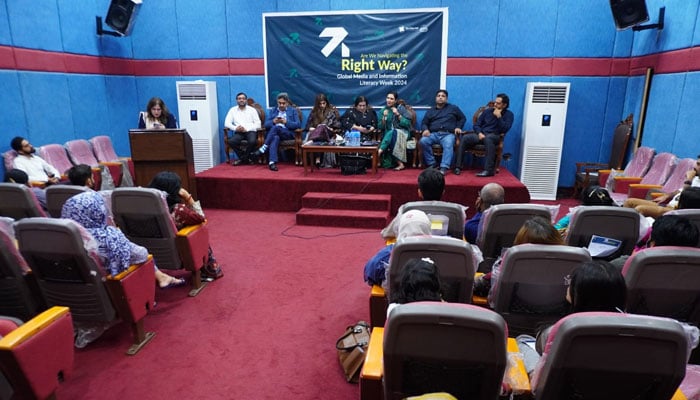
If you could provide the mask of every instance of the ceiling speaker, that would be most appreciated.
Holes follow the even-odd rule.
[[[141,0],[111,0],[106,19],[106,24],[123,36],[129,35],[133,27],[134,21],[141,3]]]
[[[621,30],[629,28],[649,20],[649,17],[646,5],[644,0],[610,0],[610,5],[611,9],[617,29]]]

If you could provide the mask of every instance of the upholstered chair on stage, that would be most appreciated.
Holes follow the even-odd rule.
[[[15,223],[15,229],[20,251],[35,275],[40,290],[47,306],[69,306],[79,337],[84,330],[89,335],[93,332],[100,332],[113,325],[120,319],[128,323],[132,329],[134,341],[127,354],[136,354],[156,333],[144,331],[144,318],[154,304],[155,288],[155,270],[152,258],[142,264],[134,265],[116,276],[106,275],[105,270],[95,250],[86,250],[85,241],[90,237],[89,233],[74,221],[66,219],[40,218],[30,218]]]
[[[687,339],[683,329],[678,322],[668,319],[619,313],[597,312],[575,313],[564,318],[553,326],[545,344],[544,352],[533,375],[532,386],[536,400],[582,399],[651,399],[664,400],[671,399],[686,373]]]
[[[508,324],[510,336],[514,337],[520,334],[527,334],[535,336],[538,328],[546,324],[551,324],[567,314],[569,306],[565,298],[567,289],[566,278],[570,273],[584,262],[592,260],[588,252],[583,248],[559,245],[522,244],[509,248],[504,254],[497,283],[491,288],[490,301],[492,309],[502,315]]]
[[[360,379],[360,398],[364,400],[380,399],[391,400],[433,392],[447,392],[459,399],[497,399],[500,391],[507,361],[507,326],[502,317],[494,312],[477,306],[436,302],[418,302],[398,306],[392,312],[385,328],[373,328],[367,355]]]
[[[411,259],[428,257],[435,262],[438,269],[442,286],[442,295],[444,300],[449,302],[470,303],[471,301],[475,269],[471,246],[463,240],[439,236],[437,237],[409,237],[399,240],[393,248],[389,264],[388,280],[387,284],[390,291],[397,286],[401,269]],[[386,311],[388,304],[387,294],[380,286],[374,285],[370,293],[370,320],[371,326],[383,326],[386,319]]]
[[[22,324],[5,317],[0,317],[0,372],[5,378],[0,378],[7,386],[0,384],[0,397],[4,399],[54,399],[59,384],[72,372],[74,360],[72,317],[68,307],[55,306]]]
[[[577,208],[571,217],[566,239],[566,245],[581,247],[588,247],[591,237],[595,235],[622,241],[619,249],[605,258],[611,260],[620,256],[631,254],[640,236],[640,216],[634,209],[611,206],[588,206]]]
[[[34,277],[24,259],[18,251],[14,235],[14,231],[11,227],[12,219],[1,216],[2,221],[0,221],[0,315],[11,316],[27,322],[45,307],[38,291]]]
[[[10,217],[16,220],[32,217],[45,217],[47,216],[36,197],[30,188],[23,184],[11,183],[0,183],[0,216]]]
[[[440,215],[448,218],[448,222],[447,231],[447,235],[457,239],[463,240],[464,219],[465,207],[455,203],[451,203],[440,201],[416,201],[406,203],[402,206],[405,213],[406,212],[415,209],[420,210],[429,215]]]
[[[209,248],[209,233],[205,224],[186,227],[178,231],[168,209],[164,192],[156,189],[146,188],[116,188],[112,194],[112,210],[114,218],[116,224],[131,241],[147,248],[154,258],[159,269],[185,269],[192,272],[192,289],[189,296],[195,296],[206,286],[201,277],[201,268],[207,263]]]

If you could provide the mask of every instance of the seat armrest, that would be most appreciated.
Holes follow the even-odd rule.
[[[600,169],[602,170],[598,170],[599,184],[602,187],[606,187],[606,185],[608,178],[613,170],[611,169]],[[621,173],[623,171],[617,170],[616,171]]]
[[[508,363],[504,378],[504,381],[508,383],[513,393],[517,395],[524,394],[529,394],[531,391],[530,383],[526,368],[524,363],[522,354],[519,349],[518,345],[515,338],[508,338],[507,341]]]
[[[642,177],[634,177],[618,176],[614,176],[615,183],[614,192],[617,193],[627,194],[629,189],[629,184],[638,183],[642,181]]]
[[[639,198],[643,199],[647,198],[650,190],[655,189],[661,189],[663,185],[647,184],[630,184],[628,190],[628,198]]]
[[[176,237],[176,246],[185,269],[192,271],[198,271],[207,262],[209,251],[209,237],[206,222],[201,224],[186,227],[178,231]]]
[[[0,339],[0,350],[5,351],[10,350],[20,345],[41,331],[45,329],[59,319],[67,315],[68,318],[71,318],[68,307],[58,306],[54,306],[49,309],[41,313]]]
[[[152,255],[148,255],[148,259],[144,263],[132,265],[126,270],[115,276],[108,276],[106,280],[106,285],[114,306],[121,318],[132,323],[137,322],[144,318],[154,303],[155,299],[155,267]]]
[[[369,301],[370,315],[370,325],[373,327],[383,327],[386,319],[386,313],[388,305],[388,301],[384,290],[381,286],[373,285],[371,289]]]
[[[383,373],[383,341],[384,329],[378,327],[372,329],[365,359],[360,375],[360,400],[380,400],[383,396],[383,387],[382,383]]]

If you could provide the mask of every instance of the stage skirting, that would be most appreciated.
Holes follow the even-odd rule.
[[[399,206],[405,202],[418,200],[417,187],[417,178],[421,170],[408,168],[402,171],[379,169],[376,175],[369,173],[365,175],[341,175],[339,168],[317,169],[305,175],[302,167],[281,163],[278,172],[270,171],[266,165],[254,165],[232,166],[224,163],[196,174],[197,192],[203,207],[207,208],[264,211],[297,212],[301,207],[301,197],[308,192],[330,192],[360,194],[388,194],[392,196],[391,213],[395,214]],[[474,175],[481,170],[465,170],[458,177],[450,171],[446,176],[446,187],[442,200],[459,203],[469,207],[468,216],[473,215],[475,210],[473,206],[478,192],[486,183],[493,182],[501,184],[505,189],[507,203],[526,203],[531,200],[527,188],[504,168],[494,177],[479,178]]]

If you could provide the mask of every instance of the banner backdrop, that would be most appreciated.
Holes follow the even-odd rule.
[[[374,107],[384,104],[386,92],[394,90],[413,107],[429,107],[433,105],[435,91],[445,87],[447,48],[447,8],[433,9],[411,9],[401,10],[286,13],[263,13],[264,56],[267,100],[268,106],[276,104],[276,95],[281,92],[287,92],[294,103],[303,107],[312,107],[317,93],[325,93],[332,104],[341,107],[352,106],[355,96],[364,95]]]

